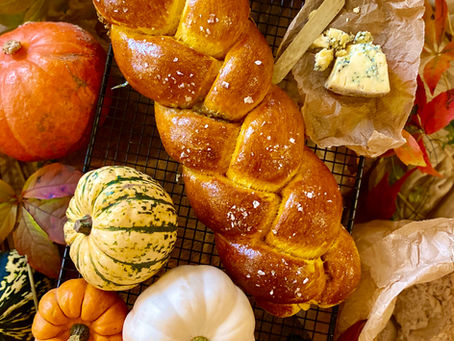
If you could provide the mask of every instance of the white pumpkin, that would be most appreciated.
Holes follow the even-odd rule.
[[[135,303],[133,308],[126,318],[123,329],[123,341],[247,341],[254,340],[255,318],[250,304],[246,296],[231,280],[223,271],[212,266],[204,265],[183,265],[169,271],[155,283],[140,294]]]

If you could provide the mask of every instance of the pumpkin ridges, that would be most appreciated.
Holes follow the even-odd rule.
[[[166,205],[173,208],[173,205],[167,201],[162,199],[155,199],[151,196],[139,195],[135,197],[131,197],[128,195],[124,195],[124,196],[116,198],[113,202],[97,210],[92,216],[97,217],[108,209],[120,204],[124,200],[134,201],[137,200],[137,201],[144,200],[151,201],[156,204],[152,206],[162,205]]]
[[[87,139],[101,82],[106,54],[103,49],[90,35],[74,25],[63,23],[28,23],[15,30],[0,36],[0,44],[3,45],[6,40],[13,39],[20,41],[24,47],[11,57],[0,53],[0,70],[9,74],[15,70],[27,70],[28,77],[21,75],[23,84],[18,84],[21,80],[14,82],[2,82],[2,103],[9,103],[0,110],[0,151],[24,161],[30,161],[61,157],[74,150]],[[46,94],[52,94],[52,102]],[[67,44],[62,43],[63,40],[71,42]],[[80,88],[81,82],[87,85]],[[51,56],[54,51],[58,56]],[[1,122],[4,118],[9,122]],[[47,134],[45,130],[52,130]]]
[[[44,340],[56,337],[60,334],[61,330],[61,326],[56,326],[51,323],[44,318],[40,313],[39,311],[38,311],[35,316],[32,327],[32,332],[34,336],[38,339],[42,339]]]
[[[178,227],[177,225],[171,224],[167,224],[169,225],[157,226],[152,226],[154,225],[146,226],[135,226],[127,227],[115,226],[103,227],[99,230],[106,231],[116,232],[121,231],[131,233],[137,233],[152,234],[158,232],[173,232],[177,231]]]
[[[136,284],[127,284],[114,282],[114,281],[107,278],[101,273],[95,264],[91,255],[89,255],[89,259],[92,267],[95,272],[106,284],[111,285],[118,286],[119,288],[123,288],[120,290],[127,290],[127,289]]]
[[[42,317],[47,321],[53,321],[52,324],[56,326],[61,325],[68,323],[68,318],[60,308],[58,305],[58,302],[56,294],[57,289],[52,289],[45,294],[42,298],[39,303],[38,309]]]
[[[65,225],[65,240],[70,246],[70,255],[83,277],[94,286],[107,290],[126,290],[151,277],[167,260],[176,240],[177,218],[171,198],[158,183],[150,177],[131,168],[119,166],[113,167],[109,166],[86,173],[80,180],[67,212],[68,221]],[[74,223],[88,213],[93,221],[91,233],[87,236],[74,232]]]
[[[6,120],[4,111],[2,109],[2,103],[7,103],[2,99],[0,101],[0,131],[3,136],[3,141],[0,145],[0,152],[7,154],[11,150],[15,150],[15,154],[16,158],[20,159],[24,159],[33,158],[31,155],[21,144],[17,143],[16,139],[12,132],[10,128],[7,120]],[[2,78],[0,78],[0,86],[4,82]],[[0,91],[0,98],[2,98],[1,96],[2,91]]]
[[[69,281],[65,282],[57,289],[56,294],[57,300],[59,306],[67,317],[71,319],[76,319],[80,316],[81,312],[82,304],[87,284],[84,280],[80,281]]]
[[[99,293],[100,289],[98,289],[90,285],[86,289],[82,305],[81,314],[81,319],[87,321],[92,321],[96,320],[110,308],[114,303],[117,298],[116,294],[112,292],[107,292],[103,293],[103,298],[100,302],[99,297]]]
[[[106,310],[91,326],[94,331],[99,334],[105,336],[114,335],[119,333],[122,329],[122,325],[114,324],[111,322],[118,318],[125,319],[128,311],[126,304],[121,301],[119,301],[113,305]]]
[[[89,328],[90,332],[90,336],[89,340],[104,340],[97,335],[101,330],[106,335],[115,335],[121,332],[127,309],[126,305],[122,299],[115,293],[110,293],[97,289],[90,285],[82,278],[69,280],[64,283],[57,289],[53,289],[51,293],[56,292],[58,297],[66,299],[52,302],[64,311],[70,311],[75,312],[79,303],[80,297],[82,300],[80,310],[81,315],[72,317],[66,324],[58,326],[53,326],[51,321],[47,321],[40,317],[40,311],[36,314],[32,329],[35,337],[37,341],[68,341],[70,330],[76,325],[83,325]],[[114,313],[107,314],[111,309]],[[42,299],[49,299],[48,295]],[[72,305],[72,307],[65,307],[65,305]],[[115,336],[112,340],[117,339]],[[97,326],[94,329],[93,325]],[[99,325],[103,326],[101,329]]]

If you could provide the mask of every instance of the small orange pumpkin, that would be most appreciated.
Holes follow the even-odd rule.
[[[73,24],[58,22],[30,22],[0,36],[0,151],[10,156],[23,161],[33,161],[59,158],[81,147],[88,139],[103,74],[106,55],[102,47],[88,32]]]
[[[48,291],[39,302],[38,312],[35,316],[32,327],[32,333],[36,341],[121,341],[123,324],[127,311],[126,303],[115,293],[102,291],[90,285],[83,278],[67,280],[58,288]]]

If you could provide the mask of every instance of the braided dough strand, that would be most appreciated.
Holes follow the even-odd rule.
[[[170,156],[183,164],[186,193],[198,218],[215,232],[217,249],[222,262],[230,276],[265,309],[278,316],[290,316],[312,304],[328,307],[340,303],[357,287],[360,276],[360,265],[358,253],[351,237],[341,225],[342,199],[336,182],[327,167],[305,146],[304,125],[301,113],[291,99],[279,88],[271,85],[273,56],[265,39],[249,19],[249,4],[247,0],[129,0],[94,0],[94,4],[103,19],[111,24],[111,40],[117,64],[131,86],[144,95],[154,100],[156,121],[163,145]]]

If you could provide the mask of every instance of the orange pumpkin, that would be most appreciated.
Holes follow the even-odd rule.
[[[126,305],[116,293],[102,291],[88,284],[83,278],[65,281],[59,288],[53,289],[46,293],[39,302],[38,311],[34,319],[32,327],[32,333],[36,341],[121,341],[123,324],[127,311]]]
[[[59,158],[80,147],[87,141],[102,79],[106,54],[100,44],[87,32],[74,24],[51,22],[30,22],[0,36],[0,110],[0,151],[10,156],[23,161],[32,161]]]

